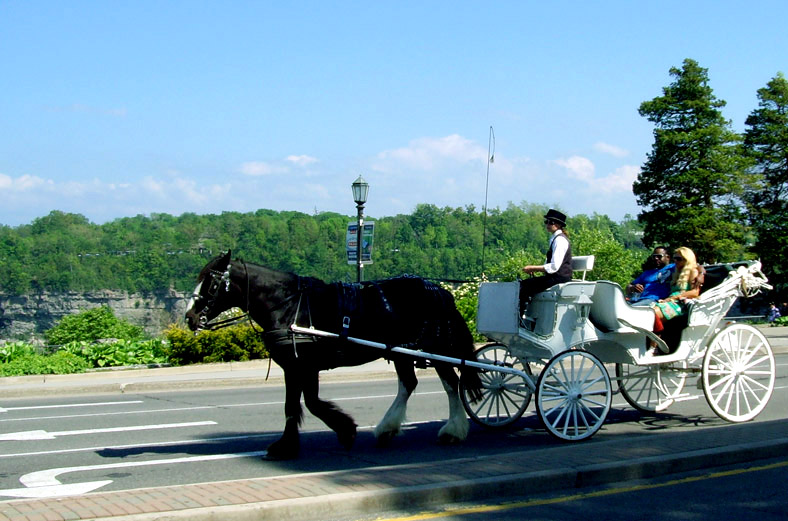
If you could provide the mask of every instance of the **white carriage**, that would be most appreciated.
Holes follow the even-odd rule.
[[[771,396],[775,380],[775,361],[770,345],[759,330],[749,325],[728,321],[724,317],[739,296],[750,296],[769,288],[758,261],[708,267],[709,273],[723,271],[720,283],[708,280],[700,297],[691,301],[685,327],[678,332],[674,345],[669,346],[653,333],[654,313],[649,307],[629,306],[620,285],[609,281],[586,281],[586,272],[593,268],[594,256],[573,258],[573,269],[583,277],[553,287],[535,296],[522,319],[518,314],[519,282],[485,282],[480,286],[477,330],[495,342],[476,350],[484,384],[484,400],[473,405],[462,392],[465,409],[475,422],[492,427],[509,425],[521,417],[534,396],[538,416],[552,435],[567,440],[580,440],[590,437],[601,428],[611,407],[614,381],[628,403],[642,411],[660,411],[689,395],[683,392],[687,377],[699,374],[706,399],[714,412],[726,421],[739,422],[751,420],[762,411]],[[654,355],[646,339],[652,339],[670,353]],[[610,376],[608,367],[614,367],[615,377]]]

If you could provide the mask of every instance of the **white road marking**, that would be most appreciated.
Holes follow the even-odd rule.
[[[260,402],[237,404],[230,404],[203,406],[177,407],[171,408],[134,411],[125,411],[54,416],[43,416],[24,418],[14,418],[0,419],[0,422],[8,422],[40,420],[74,418],[101,416],[122,415],[160,413],[183,411],[246,407],[275,406],[283,405],[285,401],[272,401],[268,402]],[[394,398],[396,394],[389,394],[387,395],[364,396],[358,397],[332,398],[324,398],[333,402],[364,400],[375,399]],[[435,394],[446,394],[442,391],[429,391],[431,392],[415,393],[411,396],[423,396]]]
[[[82,495],[112,483],[111,479],[103,481],[89,482],[64,485],[58,485],[49,487],[23,488],[0,490],[0,497],[4,496],[18,498],[33,498],[38,499]]]
[[[217,423],[213,421],[200,421],[195,422],[164,424],[146,425],[91,429],[86,429],[70,431],[48,432],[44,430],[39,430],[10,433],[0,435],[0,441],[26,441],[55,439],[56,437],[77,435],[119,432],[165,429],[213,425]]]
[[[119,405],[134,404],[143,403],[143,400],[134,400],[132,401],[100,402],[52,405],[48,405],[32,406],[0,408],[0,413],[11,411],[26,410],[48,409],[57,408],[91,407],[96,406]]]
[[[24,475],[19,480],[26,488],[0,490],[0,496],[35,498],[58,497],[69,495],[79,495],[87,493],[112,483],[112,480],[97,481],[64,485],[57,479],[61,474],[84,471],[92,471],[147,466],[222,460],[238,458],[264,456],[266,451],[196,456],[177,458],[132,462],[122,462],[107,464],[56,468],[33,472]]]
[[[48,455],[81,452],[91,452],[107,450],[117,450],[132,449],[142,447],[158,447],[184,445],[190,445],[204,443],[214,443],[218,441],[224,441],[239,440],[261,438],[279,438],[282,433],[267,433],[265,434],[256,434],[233,436],[205,438],[200,438],[184,440],[176,440],[154,443],[146,443],[122,445],[110,446],[99,446],[68,449],[59,449],[55,450],[5,454],[0,454],[0,458],[23,457]],[[403,422],[402,427],[412,427],[423,424],[433,423],[440,420],[427,420],[408,422]],[[312,433],[331,432],[328,428],[320,429],[302,430],[300,434],[307,435]],[[374,429],[376,425],[357,426],[358,431],[370,431]]]

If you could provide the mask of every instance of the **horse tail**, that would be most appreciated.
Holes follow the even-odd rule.
[[[452,343],[455,348],[459,351],[460,359],[465,360],[476,361],[475,349],[472,335],[465,320],[455,306],[452,306],[450,321],[451,321]],[[478,403],[483,397],[482,391],[483,387],[479,374],[479,368],[463,365],[460,367],[460,378],[462,386],[467,392],[472,403]]]

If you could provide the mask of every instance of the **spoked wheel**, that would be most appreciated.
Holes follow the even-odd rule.
[[[536,403],[537,413],[550,434],[561,439],[575,441],[590,437],[600,429],[610,411],[612,396],[611,382],[607,370],[597,357],[589,352],[573,350],[562,352],[549,361],[539,377],[536,392]]]
[[[775,361],[770,345],[762,333],[753,327],[745,324],[734,324],[720,331],[711,341],[704,357],[702,370],[703,388],[707,401],[714,412],[720,417],[731,422],[744,422],[752,419],[760,413],[766,405],[774,389],[775,377]]]
[[[625,400],[635,409],[646,412],[659,412],[668,408],[682,392],[687,376],[687,361],[680,361],[678,366],[674,364],[669,365],[655,364],[642,366],[616,363],[616,374],[620,391]]]
[[[461,397],[464,408],[473,421],[487,427],[502,427],[512,424],[520,418],[530,403],[532,395],[532,390],[525,378],[515,374],[509,374],[493,370],[480,369],[479,374],[482,384],[482,400],[472,404],[464,386],[461,391]],[[525,363],[518,357],[512,355],[506,345],[498,343],[493,343],[480,348],[475,352],[477,362],[503,367],[513,368],[522,371],[530,376],[532,372],[529,365]]]

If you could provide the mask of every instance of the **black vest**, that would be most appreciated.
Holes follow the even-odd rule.
[[[572,256],[571,243],[563,231],[560,233],[566,238],[569,243],[565,256],[557,272],[552,274],[546,275],[550,277],[554,284],[571,281],[572,277]],[[557,236],[551,240],[547,253],[546,263],[550,263],[552,259],[553,243]]]

